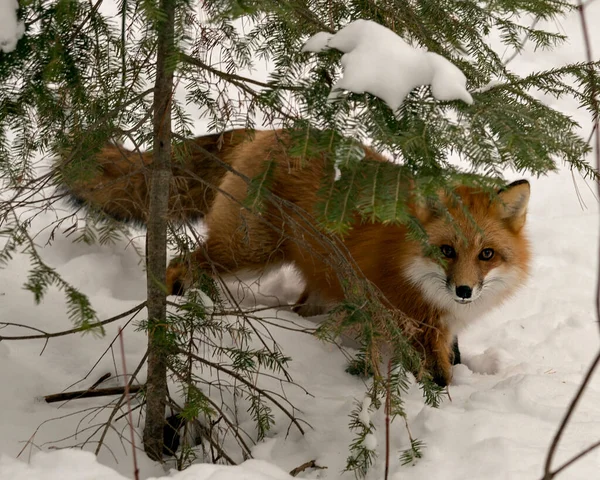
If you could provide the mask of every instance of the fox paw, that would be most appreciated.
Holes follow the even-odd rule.
[[[167,295],[183,296],[192,283],[191,275],[186,261],[180,258],[174,258],[169,264],[166,274],[166,285]]]
[[[459,347],[458,339],[459,338],[455,337],[454,338],[452,346],[452,352],[450,356],[450,360],[453,366],[454,365],[458,365],[462,363],[461,355]]]
[[[419,381],[423,373],[426,372],[430,375],[432,380],[440,387],[444,387],[448,386],[451,382],[452,378],[452,365],[448,358],[440,358],[436,360],[428,362],[424,365],[424,369],[418,377]]]

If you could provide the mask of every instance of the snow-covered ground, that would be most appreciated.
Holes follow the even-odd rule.
[[[424,456],[413,465],[400,466],[399,454],[409,446],[405,427],[399,420],[391,430],[391,478],[396,480],[539,479],[549,443],[588,365],[600,345],[594,310],[598,233],[598,204],[591,190],[577,175],[564,170],[544,178],[531,180],[532,192],[528,228],[534,254],[532,274],[528,285],[506,305],[482,319],[460,337],[464,364],[456,367],[450,397],[437,409],[424,407],[418,387],[413,385],[405,401],[412,435],[425,443]],[[97,460],[87,452],[53,450],[55,440],[60,446],[81,444],[110,412],[94,410],[110,400],[89,399],[48,405],[39,397],[71,388],[87,388],[104,372],[121,373],[119,351],[109,352],[83,382],[126,319],[108,326],[106,336],[60,337],[45,341],[0,341],[0,479],[113,480],[132,477],[131,446],[112,431]],[[337,349],[305,334],[273,327],[273,335],[293,361],[289,369],[295,381],[309,391],[287,385],[285,393],[311,427],[303,437],[290,428],[282,414],[276,413],[277,424],[267,439],[253,448],[254,459],[238,467],[197,465],[169,479],[289,479],[285,473],[311,459],[326,470],[306,470],[300,478],[354,478],[351,473],[342,474],[352,436],[347,426],[354,400],[364,397],[363,381],[344,372],[346,359]],[[45,261],[88,294],[101,320],[138,305],[145,296],[144,274],[138,254],[126,240],[110,246],[75,244],[59,233],[51,244],[40,250]],[[51,290],[39,306],[34,305],[32,294],[22,289],[29,266],[26,256],[18,255],[0,274],[0,321],[18,323],[53,332],[70,328],[61,292]],[[600,377],[593,380],[561,442],[556,465],[598,440],[600,429]],[[556,22],[555,27],[570,36],[570,42],[552,53],[534,52],[529,48],[510,65],[521,74],[584,59],[584,47],[576,12]],[[600,452],[596,451],[570,467],[558,478],[573,479],[599,478]],[[282,271],[265,283],[280,298],[294,300],[300,287],[291,271]],[[128,368],[133,370],[145,352],[146,338],[130,326],[125,331],[125,350]],[[592,130],[588,116],[569,100],[543,99],[579,120],[585,136]],[[374,412],[379,459],[368,478],[383,478],[383,413]],[[167,476],[164,468],[139,454],[141,479]],[[287,312],[268,310],[261,315],[296,321],[298,325],[311,326],[310,322]],[[600,21],[600,3],[594,2],[588,8],[590,26]],[[31,231],[39,231],[51,218],[49,214],[35,219]],[[32,333],[23,329],[5,328],[0,336]],[[595,52],[600,52],[600,30],[591,31]],[[43,230],[36,238],[38,245],[45,245],[49,232]],[[519,178],[514,172],[507,172],[508,179]],[[84,450],[96,448],[89,443]]]

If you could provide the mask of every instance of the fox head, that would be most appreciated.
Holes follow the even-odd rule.
[[[499,303],[517,288],[527,276],[529,257],[529,245],[523,233],[530,191],[529,182],[522,180],[510,184],[492,197],[487,193],[463,185],[454,190],[455,195],[440,197],[441,203],[445,208],[415,207],[415,214],[427,233],[429,246],[438,250],[439,255],[417,255],[406,263],[406,272],[410,281],[417,286],[428,301],[442,311],[457,317],[471,313],[479,313]]]

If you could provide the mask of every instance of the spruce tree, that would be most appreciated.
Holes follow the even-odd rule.
[[[221,132],[232,127],[259,128],[274,126],[289,129],[294,139],[291,153],[326,152],[340,166],[341,176],[323,195],[321,226],[327,232],[343,234],[357,211],[364,221],[405,223],[425,242],[418,224],[410,216],[397,187],[400,179],[411,179],[418,193],[428,199],[457,182],[488,188],[500,186],[506,169],[537,176],[554,170],[562,162],[590,177],[597,175],[584,159],[590,148],[571,118],[535,99],[534,89],[558,97],[569,94],[594,115],[598,114],[590,93],[599,89],[598,63],[578,63],[519,77],[490,45],[489,36],[497,31],[504,46],[518,53],[525,38],[541,50],[565,42],[564,36],[539,29],[529,19],[552,20],[574,8],[569,2],[554,0],[417,0],[330,0],[250,1],[220,0],[204,3],[202,15],[196,4],[180,0],[122,0],[112,16],[102,3],[67,0],[29,0],[20,2],[19,16],[26,30],[13,51],[0,51],[0,174],[7,193],[0,204],[1,233],[5,238],[0,257],[4,263],[23,246],[31,257],[31,275],[26,285],[38,302],[51,284],[64,289],[72,320],[79,326],[92,325],[97,317],[87,298],[42,261],[28,232],[30,213],[51,208],[57,197],[49,185],[64,178],[85,178],[94,168],[94,155],[106,142],[126,139],[139,148],[154,148],[155,162],[150,182],[157,200],[151,205],[148,251],[148,329],[151,347],[158,346],[148,366],[157,365],[160,388],[147,387],[148,408],[164,418],[167,365],[185,387],[186,406],[180,414],[189,420],[201,414],[211,418],[216,408],[197,385],[203,381],[192,372],[191,364],[204,361],[192,349],[194,331],[211,338],[231,327],[217,321],[205,304],[209,296],[215,303],[214,284],[205,280],[201,287],[208,295],[187,299],[179,314],[167,315],[165,307],[164,270],[166,227],[159,188],[168,184],[171,140],[192,136],[194,122],[186,103],[198,108],[210,131]],[[368,19],[388,27],[407,41],[448,58],[465,73],[474,103],[434,100],[428,85],[414,89],[396,112],[371,94],[344,93],[334,102],[326,101],[334,80],[341,75],[340,52],[330,50],[312,55],[301,51],[306,39],[319,32],[334,33],[355,19]],[[318,332],[324,339],[358,325],[362,333],[362,369],[371,368],[374,376],[368,395],[377,406],[387,394],[392,416],[403,416],[402,395],[408,387],[408,372],[418,368],[419,359],[383,303],[350,265],[340,265],[340,276],[345,279],[347,298]],[[231,373],[243,379],[263,365],[285,371],[285,352],[241,349],[224,351],[216,343],[212,346],[235,360]],[[357,410],[350,425],[359,430],[347,467],[363,475],[374,458],[361,439],[372,431],[356,419]],[[257,424],[257,438],[263,438],[272,424],[271,402],[244,383]],[[80,232],[84,241],[111,240],[120,227],[91,211],[91,220],[102,221]],[[266,174],[250,181],[249,207],[259,211],[262,199],[274,201]],[[378,372],[376,342],[383,334],[394,346],[390,374]],[[359,145],[367,141],[397,161],[384,165],[362,162]],[[161,429],[154,424],[145,437],[148,455],[158,459],[163,445]],[[426,376],[422,384],[426,402],[436,405],[441,393]],[[60,167],[47,173],[33,163],[37,157],[61,158]],[[268,61],[268,78],[260,81],[251,72]],[[408,461],[421,455],[416,438],[405,457]],[[172,226],[172,241],[185,248],[188,240],[177,235],[177,226]],[[455,154],[471,166],[461,170],[449,161]],[[186,99],[174,97],[173,77]],[[249,450],[239,436],[240,449],[248,456]],[[250,333],[241,327],[234,334],[244,337]],[[62,217],[54,227],[67,225]]]

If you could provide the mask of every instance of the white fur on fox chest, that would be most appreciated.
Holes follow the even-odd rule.
[[[441,319],[449,328],[452,334],[456,335],[499,304],[501,300],[493,302],[489,301],[476,301],[471,304],[462,305],[453,301],[454,304]]]

